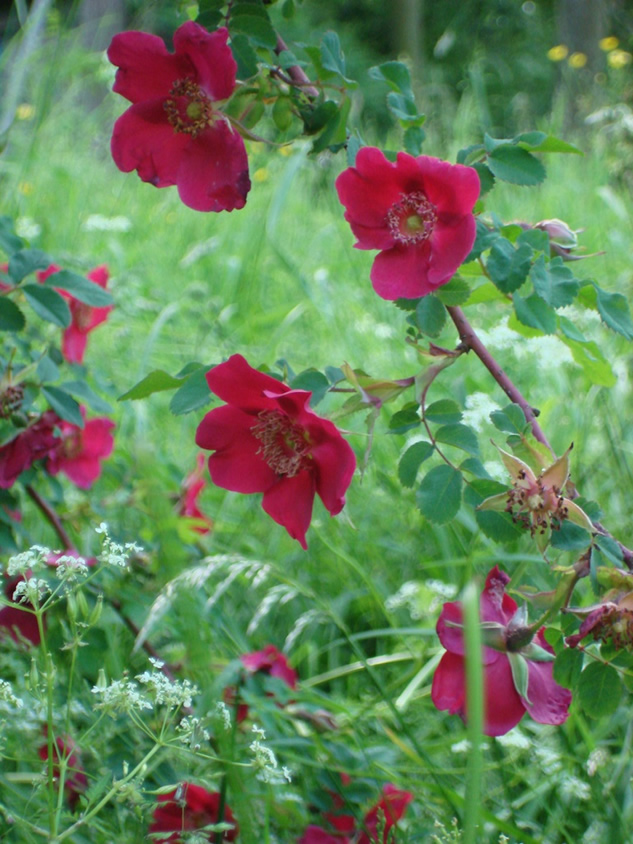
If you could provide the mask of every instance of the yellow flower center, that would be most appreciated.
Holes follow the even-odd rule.
[[[190,79],[186,78],[175,82],[170,91],[169,98],[165,100],[164,106],[169,122],[177,132],[188,134],[194,139],[209,125],[213,118],[213,108],[211,100],[202,91],[199,85]]]
[[[309,437],[307,431],[290,420],[285,414],[277,410],[263,410],[258,415],[258,421],[251,429],[251,433],[262,443],[257,453],[262,455],[264,460],[276,474],[291,478],[308,466],[311,458]]]
[[[387,214],[386,223],[395,240],[407,244],[412,244],[424,241],[431,237],[437,218],[436,208],[429,201],[423,192],[417,191],[404,196],[397,202],[392,205]]]

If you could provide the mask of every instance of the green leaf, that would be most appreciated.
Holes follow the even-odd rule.
[[[389,434],[401,434],[420,425],[421,421],[419,414],[419,405],[415,402],[407,404],[405,407],[393,414],[389,422]]]
[[[617,542],[611,537],[597,534],[594,539],[595,544],[599,547],[603,554],[616,566],[621,567],[623,560],[623,554],[621,549]]]
[[[68,381],[61,384],[60,388],[74,396],[86,402],[89,407],[96,412],[108,414],[112,412],[112,406],[92,390],[85,381]]]
[[[462,412],[457,403],[450,399],[442,399],[432,403],[426,408],[425,413],[426,419],[432,422],[446,425],[456,423],[460,421],[462,417]]]
[[[338,75],[344,79],[346,72],[345,60],[337,33],[333,31],[327,31],[324,35],[321,41],[321,61],[324,68]]]
[[[78,300],[93,307],[103,307],[113,304],[113,298],[111,294],[99,285],[83,276],[66,270],[62,270],[46,278],[44,283],[45,287],[60,288],[69,292]]]
[[[277,37],[270,21],[267,16],[262,16],[252,13],[249,9],[249,13],[242,13],[232,14],[230,20],[230,26],[231,30],[246,35],[254,45],[271,49],[275,48],[277,41]],[[253,12],[258,7],[252,7]],[[243,9],[248,7],[242,6]]]
[[[490,418],[495,427],[502,432],[521,435],[524,432],[527,422],[523,411],[518,404],[512,403],[500,410],[495,410],[490,413]]]
[[[303,120],[306,134],[315,134],[320,131],[332,120],[338,116],[339,110],[337,104],[332,100],[327,100],[315,107],[310,105],[300,110],[301,119]]]
[[[530,272],[530,276],[536,293],[548,304],[553,308],[564,307],[572,303],[580,288],[580,283],[574,276],[572,271],[565,265],[560,257],[555,258],[547,264],[542,254],[534,264]]]
[[[420,466],[434,453],[434,447],[430,442],[421,441],[413,444],[405,451],[400,460],[398,466],[398,476],[402,485],[407,488],[411,488],[414,486]]]
[[[533,152],[552,153],[567,153],[571,154],[584,155],[584,153],[577,147],[554,136],[547,136],[541,132],[528,132],[517,136],[514,140],[521,146]]]
[[[475,512],[475,519],[479,527],[486,536],[498,542],[510,542],[516,540],[523,532],[522,528],[513,521],[510,513],[492,510],[480,510],[476,509],[484,500],[493,496],[508,492],[508,487],[492,479],[480,478],[474,478],[466,487],[464,497],[465,501]]]
[[[36,370],[39,380],[44,383],[57,381],[60,374],[57,366],[48,355],[44,355],[39,361]]]
[[[528,244],[536,252],[541,252],[549,256],[550,250],[550,242],[548,233],[539,229],[530,229],[521,231],[516,240],[517,245],[524,243]]]
[[[0,297],[0,330],[15,332],[20,331],[24,328],[26,321],[24,315],[18,306],[10,299],[6,296]]]
[[[14,222],[12,218],[3,214],[0,218],[0,248],[5,252],[8,257],[19,251],[24,245],[24,241],[15,234],[14,226]]]
[[[594,718],[606,717],[613,714],[618,707],[622,692],[622,685],[617,671],[612,666],[597,662],[592,662],[583,670],[577,685],[577,698],[587,714]]]
[[[371,79],[385,82],[391,87],[393,91],[401,93],[407,96],[412,96],[411,80],[409,70],[403,63],[396,61],[390,61],[369,69],[368,73]]]
[[[57,387],[48,386],[41,389],[42,394],[59,417],[81,428],[84,428],[84,422],[80,411],[80,407],[76,400],[65,391]]]
[[[174,377],[162,370],[155,370],[151,372],[124,394],[119,397],[117,401],[136,400],[148,397],[154,393],[173,389],[182,385],[182,380]]]
[[[483,162],[477,161],[471,165],[478,173],[480,181],[480,198],[490,191],[494,187],[496,180],[490,168]]]
[[[439,442],[459,448],[474,456],[479,456],[479,443],[475,433],[469,426],[459,423],[445,425],[438,429],[435,435],[435,439]]]
[[[175,415],[182,415],[198,409],[206,405],[212,400],[213,396],[210,390],[206,379],[206,375],[210,367],[202,366],[189,375],[176,392],[171,399],[169,407],[171,412]]]
[[[471,293],[471,287],[465,279],[456,275],[446,284],[437,289],[434,295],[446,306],[458,306],[464,304],[468,299]]]
[[[619,293],[610,293],[602,289],[597,285],[594,284],[597,296],[597,308],[604,323],[610,328],[624,337],[629,340],[633,340],[633,324],[631,317],[627,298],[623,295]]]
[[[550,543],[553,548],[566,551],[581,551],[588,548],[591,543],[591,536],[588,531],[565,519],[561,524],[559,530],[552,530]]]
[[[47,321],[54,323],[60,327],[65,328],[69,326],[71,322],[71,316],[69,308],[63,297],[53,289],[37,284],[26,284],[21,289],[28,303],[39,317]]]
[[[467,472],[473,475],[476,479],[493,480],[479,458],[469,457],[462,462],[459,467],[461,472]],[[466,498],[469,487],[467,485],[465,495],[465,500]]]
[[[521,147],[504,144],[495,148],[489,155],[487,161],[488,166],[496,178],[516,185],[531,186],[541,183],[545,177],[545,169],[541,162],[530,153]]]
[[[33,249],[23,249],[11,256],[9,263],[8,271],[15,284],[17,284],[28,275],[39,269],[46,269],[52,263],[49,256],[41,250]]]
[[[441,465],[432,469],[423,479],[416,493],[416,499],[418,507],[423,515],[430,521],[436,524],[445,524],[453,519],[459,511],[461,499],[462,478],[460,472],[447,465]]]
[[[504,293],[511,293],[519,289],[527,277],[530,267],[532,256],[532,248],[527,244],[523,243],[516,249],[510,241],[500,236],[493,244],[486,265],[490,277],[500,291]]]
[[[422,145],[426,137],[425,131],[419,126],[412,125],[405,129],[403,138],[404,148],[409,154],[418,157],[421,153]]]
[[[325,375],[316,369],[312,368],[303,371],[293,378],[290,382],[291,389],[298,389],[312,392],[312,397],[310,401],[310,406],[314,407],[322,400],[327,393],[330,386],[330,383]]]
[[[553,666],[553,679],[560,685],[571,690],[575,690],[582,671],[584,658],[583,653],[575,648],[571,648],[565,647],[557,656]]]
[[[402,126],[422,126],[426,118],[424,114],[419,114],[417,107],[413,98],[392,91],[387,94],[387,106],[396,119],[400,121]]]
[[[421,332],[431,337],[437,337],[441,332],[447,318],[447,312],[441,301],[432,293],[421,298],[416,308],[416,324]]]
[[[586,343],[587,339],[572,321],[562,315],[558,315],[559,326],[564,335],[570,339],[580,343]]]
[[[537,329],[541,331],[545,334],[553,334],[556,330],[556,315],[554,310],[550,308],[545,301],[536,295],[532,295],[526,298],[522,298],[517,293],[513,293],[513,299],[516,315],[519,321],[529,327]]]
[[[613,387],[617,380],[610,365],[595,342],[579,343],[563,335],[560,339],[568,346],[576,363],[580,365],[591,382],[600,386]]]
[[[476,239],[470,254],[467,257],[465,263],[472,261],[477,258],[485,251],[490,248],[495,241],[500,237],[499,233],[495,229],[491,229],[478,217],[476,220]]]
[[[240,80],[247,80],[257,75],[258,71],[258,59],[256,54],[252,47],[250,42],[246,35],[238,33],[231,37],[231,51],[237,63],[237,75]]]
[[[346,97],[332,114],[319,137],[315,139],[312,145],[311,152],[313,154],[320,152],[328,148],[333,151],[337,151],[345,142],[347,135],[347,121],[352,103],[351,98]]]

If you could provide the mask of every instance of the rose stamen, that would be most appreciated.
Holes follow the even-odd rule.
[[[262,455],[265,461],[276,474],[292,478],[309,465],[310,453],[310,445],[305,429],[295,424],[286,416],[278,410],[263,410],[258,415],[259,420],[251,429],[252,434],[262,443],[257,453]]]
[[[170,91],[170,98],[164,101],[164,106],[169,123],[174,127],[175,131],[191,135],[194,139],[213,121],[213,107],[211,101],[202,91],[199,85],[187,78],[176,81]]]
[[[428,240],[431,236],[437,221],[437,213],[435,207],[427,198],[423,192],[417,191],[404,196],[389,209],[386,219],[388,227],[395,240],[405,244],[413,244]]]

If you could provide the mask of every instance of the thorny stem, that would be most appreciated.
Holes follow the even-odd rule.
[[[546,436],[539,425],[534,410],[524,397],[518,388],[492,356],[478,336],[461,309],[456,306],[448,306],[447,310],[458,331],[462,345],[466,351],[473,351],[488,370],[510,399],[521,407],[535,438],[549,449],[555,460],[556,455]],[[593,522],[596,532],[601,535],[610,537],[616,542],[623,556],[623,561],[629,570],[633,570],[633,551],[618,540],[599,522]],[[572,489],[569,497],[576,498],[578,493]]]
[[[447,309],[451,318],[457,329],[462,343],[466,351],[472,350],[481,361],[511,400],[521,407],[536,439],[541,443],[546,446],[555,459],[555,453],[546,436],[538,423],[535,412],[517,387],[493,357],[477,335],[461,309],[456,306],[449,306]]]
[[[303,70],[300,66],[292,66],[286,69],[289,76],[293,83],[300,87],[305,93],[308,96],[315,99],[319,96],[319,92],[313,85]],[[277,35],[277,41],[275,49],[277,55],[289,49],[281,36]]]

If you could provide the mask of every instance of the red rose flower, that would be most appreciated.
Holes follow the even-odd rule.
[[[332,422],[318,416],[308,408],[311,392],[291,389],[277,380],[250,367],[242,356],[234,355],[226,362],[211,369],[206,376],[210,389],[228,404],[209,411],[197,429],[196,442],[199,447],[214,451],[208,462],[211,479],[221,488],[244,493],[263,492],[262,508],[306,549],[305,535],[310,523],[315,492],[319,496],[332,516],[338,514],[344,506],[344,497],[356,466],[354,453]]]
[[[75,806],[80,796],[88,788],[88,780],[81,762],[78,750],[74,741],[68,737],[57,737],[53,745],[55,757],[53,770],[55,778],[59,778],[61,760],[66,760],[64,787],[65,796],[71,808]],[[44,744],[38,751],[41,760],[48,760],[48,744]]]
[[[198,211],[229,211],[243,207],[250,187],[247,158],[243,140],[216,105],[230,97],[235,87],[237,66],[227,42],[228,32],[225,27],[211,33],[190,20],[178,28],[173,37],[175,53],[168,52],[162,38],[135,30],[115,35],[108,50],[108,58],[118,69],[113,90],[133,103],[115,123],[111,144],[113,158],[118,168],[124,172],[137,171],[141,179],[160,188],[177,185],[180,197],[184,204]]]
[[[74,484],[83,489],[87,489],[100,477],[102,460],[110,455],[113,449],[114,442],[111,432],[116,424],[105,416],[85,421],[83,429],[67,421],[59,420],[58,427],[61,433],[61,437],[54,451],[50,454],[46,468],[49,473],[55,475],[61,471],[65,473]],[[81,408],[82,415],[85,420],[85,409]]]
[[[356,248],[381,251],[374,261],[370,276],[376,293],[384,299],[417,298],[428,294],[449,281],[471,250],[475,239],[476,225],[472,210],[480,192],[478,173],[471,167],[456,165],[427,156],[414,157],[404,152],[398,153],[396,163],[389,162],[381,151],[373,147],[363,147],[358,152],[355,165],[339,175],[336,182],[339,199],[346,209],[345,217],[357,239]]]
[[[179,513],[181,516],[196,519],[198,523],[194,525],[194,530],[203,535],[209,533],[213,526],[213,520],[201,512],[198,505],[198,500],[199,496],[206,484],[203,476],[205,457],[201,452],[197,456],[196,467],[185,479],[183,483],[183,493],[180,500]]]
[[[201,787],[185,782],[172,792],[158,796],[158,804],[153,815],[153,822],[149,828],[149,833],[168,832],[173,831],[173,835],[161,839],[162,844],[179,844],[182,840],[180,833],[185,831],[196,830],[221,821],[233,824],[233,829],[225,832],[222,838],[222,842],[234,842],[238,836],[239,828],[229,807],[225,805],[222,819],[219,817],[220,801],[220,792],[210,792]],[[210,831],[208,841],[216,843],[216,834]]]
[[[18,478],[20,474],[30,468],[34,462],[47,456],[57,447],[59,441],[54,432],[55,427],[58,423],[58,418],[53,411],[46,411],[42,416],[20,433],[12,440],[0,448],[0,488],[10,488]]]
[[[73,363],[82,363],[86,347],[88,334],[99,325],[106,321],[113,306],[93,307],[80,301],[63,289],[57,290],[67,300],[71,315],[71,323],[64,331],[62,341],[62,354],[67,361]],[[102,265],[93,269],[87,274],[87,278],[105,289],[107,285],[109,274],[106,266]],[[37,273],[38,280],[42,282],[52,275],[60,271],[60,267],[56,265],[51,265],[45,270]]]
[[[240,659],[245,668],[252,674],[261,673],[280,679],[292,690],[297,689],[297,673],[290,667],[284,654],[272,645],[268,645],[262,650],[241,655]],[[234,706],[236,701],[236,689],[233,685],[224,689],[224,700],[229,705]],[[238,703],[236,717],[239,724],[248,717],[248,706],[244,703]]]
[[[517,725],[526,711],[539,723],[557,725],[565,723],[572,694],[553,680],[552,662],[541,660],[554,652],[544,638],[544,627],[539,631],[530,644],[525,645],[521,637],[521,629],[515,626],[512,621],[518,608],[516,602],[504,592],[510,577],[496,566],[489,572],[480,601],[481,622],[493,622],[497,627],[483,632],[495,635],[495,647],[483,647],[485,734],[491,736],[503,735]],[[466,718],[466,690],[464,649],[461,602],[444,603],[437,625],[437,632],[441,642],[447,651],[443,656],[434,675],[431,694],[434,705],[439,709]],[[527,689],[520,693],[515,686],[510,660],[524,660],[527,677]]]
[[[384,815],[384,832],[383,843],[395,844],[395,837],[388,835],[392,829],[403,816],[409,803],[413,800],[413,794],[407,791],[400,790],[391,784],[386,784],[383,789],[381,800],[366,814],[363,824],[363,831],[357,844],[372,844],[377,841],[377,833],[379,814]]]

